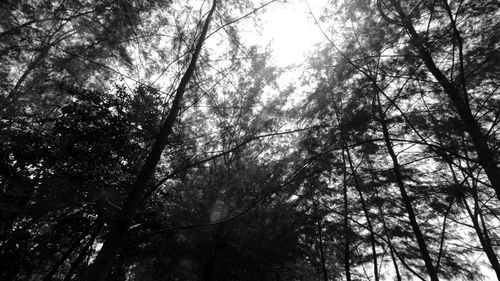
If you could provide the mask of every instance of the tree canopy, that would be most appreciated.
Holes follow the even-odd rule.
[[[87,1],[22,0],[0,3],[0,280],[189,280],[295,280],[299,281],[358,280],[500,280],[500,232],[500,5],[494,0],[413,0],[327,1],[319,14],[310,6],[313,1],[154,1],[132,0]],[[284,67],[276,64],[270,42],[253,42],[248,34],[268,29],[263,16],[270,8],[307,6],[311,26],[323,36],[303,60]]]

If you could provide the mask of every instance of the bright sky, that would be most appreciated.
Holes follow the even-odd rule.
[[[287,66],[293,64],[299,64],[303,63],[308,51],[310,51],[315,43],[320,41],[324,41],[324,37],[319,29],[315,24],[305,0],[291,0],[286,3],[281,3],[277,2],[270,5],[266,12],[262,14],[263,23],[262,42],[271,42],[271,47],[273,54],[274,62],[279,66]],[[308,2],[314,14],[318,19],[329,0],[309,0]]]
[[[265,47],[269,45],[272,56],[272,64],[280,67],[295,66],[297,70],[289,70],[297,73],[290,73],[281,78],[288,81],[295,80],[300,73],[300,67],[305,61],[309,52],[313,51],[315,43],[325,40],[324,36],[316,25],[314,19],[311,15],[311,10],[315,17],[319,18],[330,0],[287,0],[273,2],[252,16],[261,19],[262,28],[256,28],[252,19],[245,18],[236,23],[242,43],[244,49],[254,45]],[[140,67],[141,57],[136,55],[139,51],[133,43],[130,47],[130,53],[134,56],[137,73],[131,74],[137,81],[146,77],[145,68]],[[178,69],[172,66],[165,72],[160,75],[157,73],[154,79],[157,86],[164,87],[163,83],[168,85]],[[205,48],[211,48],[213,52],[224,52],[224,48],[219,45],[220,41],[214,38],[206,41]],[[207,10],[207,2],[203,0],[193,0],[200,3],[191,4],[192,7],[202,7],[203,12]],[[227,34],[220,30],[217,35],[227,41]],[[262,0],[255,4],[255,9],[269,0]],[[150,55],[161,61],[156,52],[152,50]],[[131,85],[135,84],[135,80],[125,79]],[[180,21],[186,20],[181,16]],[[182,10],[183,7],[176,7]],[[244,11],[243,14],[251,11]],[[128,72],[123,68],[124,73]]]

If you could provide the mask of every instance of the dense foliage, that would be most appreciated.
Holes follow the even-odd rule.
[[[498,258],[500,215],[500,33],[500,5],[495,1],[415,0],[330,1],[321,15],[310,14],[325,40],[311,53],[299,81],[282,81],[287,70],[275,66],[267,47],[247,45],[239,29],[243,20],[258,24],[259,12],[269,5],[288,5],[279,1],[259,4],[255,1],[40,1],[8,1],[0,4],[0,280],[324,280],[500,280],[500,264]]]

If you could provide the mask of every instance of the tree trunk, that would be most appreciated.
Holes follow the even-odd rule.
[[[378,267],[376,247],[376,242],[374,233],[371,221],[364,197],[359,183],[357,178],[355,169],[354,169],[350,153],[348,148],[345,142],[344,143],[345,149],[347,154],[347,158],[354,181],[356,189],[360,198],[361,203],[363,211],[365,215],[367,222],[368,229],[370,232],[370,238],[372,250],[372,256],[374,264],[374,275],[375,281],[379,281]]]
[[[399,15],[407,31],[421,58],[424,62],[427,68],[442,87],[453,103],[463,124],[471,139],[478,156],[478,160],[481,166],[484,170],[492,186],[496,193],[498,199],[500,200],[500,170],[497,165],[492,152],[488,146],[486,135],[483,134],[479,125],[475,119],[467,103],[466,91],[462,88],[462,93],[456,86],[451,83],[443,73],[436,65],[430,53],[426,48],[422,40],[416,31],[408,15],[407,16],[397,0],[391,0]]]
[[[379,95],[377,91],[376,95],[378,115],[379,121],[381,125],[387,149],[393,163],[395,177],[399,188],[403,203],[408,214],[411,226],[416,238],[419,248],[421,256],[424,261],[427,271],[432,281],[438,281],[439,279],[431,258],[423,235],[417,222],[411,201],[408,195],[403,181],[399,163],[396,155],[393,149],[388,129],[383,110],[382,109]]]
[[[494,251],[488,236],[483,234],[483,230],[481,229],[477,215],[477,210],[476,208],[474,214],[471,210],[465,198],[462,199],[470,218],[472,222],[478,238],[483,249],[492,267],[496,274],[498,280],[500,280],[500,268],[498,259]]]
[[[167,143],[180,109],[180,105],[187,86],[194,73],[197,61],[204,41],[206,36],[211,19],[216,7],[217,0],[214,0],[211,8],[208,14],[192,55],[190,63],[179,84],[169,113],[158,134],[150,152],[139,174],[131,188],[128,196],[118,216],[105,240],[103,246],[91,268],[86,280],[91,281],[104,281],[106,278],[111,268],[117,252],[122,242],[123,237],[126,232],[144,196],[148,182],[154,173],[161,156],[163,150]]]
[[[345,241],[344,248],[344,265],[346,277],[346,281],[351,281],[350,268],[350,242],[349,235],[350,237],[349,230],[348,205],[347,184],[346,163],[345,159],[344,150],[342,150],[343,172],[343,182],[344,190],[343,188],[344,206],[344,236]]]
[[[387,235],[387,239],[390,252],[391,260],[392,260],[396,275],[396,279],[397,281],[401,281],[402,280],[401,276],[397,262],[396,256],[395,254],[395,250],[393,249],[392,240],[389,235]],[[384,228],[387,232],[387,227],[384,219],[383,224],[384,224]],[[382,217],[384,216],[382,215],[381,215]]]
[[[478,216],[479,214],[482,218],[481,211],[479,207],[479,199],[477,195],[477,190],[473,190],[474,208],[474,212],[472,212],[465,196],[461,200],[464,204],[466,210],[473,224],[475,231],[483,250],[485,253],[491,265],[497,276],[497,279],[500,280],[500,264],[497,256],[489,238],[485,224],[483,222],[484,235],[479,223]],[[447,163],[454,180],[455,184],[459,185],[463,184],[457,178],[452,165],[452,159],[446,158]]]
[[[378,207],[382,224],[382,226],[387,234],[386,235],[387,242],[390,252],[391,260],[392,260],[396,275],[396,280],[398,281],[402,281],[398,265],[395,252],[394,247],[392,243],[392,238],[391,236],[385,220],[385,215],[384,213],[381,205],[378,205]],[[376,189],[376,194],[378,200],[380,198],[378,193]]]
[[[322,224],[323,217],[321,217],[316,223],[318,235],[318,242],[319,246],[320,258],[322,270],[323,279],[324,281],[328,281],[328,274],[326,265],[326,261],[324,251],[323,243]],[[318,211],[316,202],[314,202],[314,205],[315,213],[318,214]]]

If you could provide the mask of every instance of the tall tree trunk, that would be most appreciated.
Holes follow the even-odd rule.
[[[496,163],[492,152],[488,146],[486,135],[482,132],[478,123],[475,119],[467,103],[467,96],[463,80],[466,77],[462,77],[462,91],[450,82],[440,69],[436,65],[429,51],[425,46],[423,41],[416,31],[409,16],[408,17],[397,0],[390,0],[402,20],[402,22],[408,33],[412,42],[415,46],[421,58],[428,69],[439,83],[453,103],[463,124],[471,139],[478,156],[478,160],[481,166],[484,170],[492,186],[496,193],[498,199],[500,200],[500,170]]]
[[[475,230],[480,243],[492,267],[496,274],[498,280],[500,280],[500,268],[498,259],[495,252],[492,247],[491,242],[488,235],[484,233],[480,226],[478,218],[478,214],[477,203],[475,203],[475,209],[474,213],[470,208],[466,199],[467,198],[463,198],[462,201],[466,208],[467,212],[473,223],[473,226]]]
[[[396,279],[397,281],[401,281],[401,275],[399,269],[398,262],[397,264],[397,259],[392,241],[392,237],[390,234],[390,232],[386,223],[385,218],[384,212],[382,206],[379,204],[377,204],[383,228],[385,233],[387,233],[386,236],[387,243],[390,251],[391,260],[392,260],[396,275]],[[376,188],[375,193],[378,200],[380,199],[379,195]]]
[[[441,234],[440,243],[436,265],[436,270],[440,270],[439,269],[441,263],[441,260],[444,248],[444,244],[446,235],[446,223],[449,215],[454,203],[454,197],[449,204],[446,210],[444,217],[442,229]]]
[[[343,182],[344,212],[344,240],[345,238],[344,245],[344,265],[346,277],[346,281],[351,281],[350,268],[350,238],[349,240],[350,235],[349,230],[349,220],[348,216],[349,214],[348,210],[347,177],[347,168],[345,158],[344,150],[342,150],[343,172]]]
[[[427,271],[432,281],[438,281],[439,279],[431,258],[423,235],[418,224],[411,200],[407,193],[402,177],[400,166],[396,155],[393,149],[388,129],[383,110],[382,109],[379,95],[376,91],[378,118],[382,128],[386,147],[393,163],[394,172],[397,184],[399,188],[403,203],[408,214],[411,226],[416,238],[419,248],[421,256],[424,261]]]
[[[359,183],[357,177],[356,172],[353,165],[349,149],[344,140],[344,146],[347,154],[347,158],[349,165],[354,181],[356,189],[360,198],[361,203],[364,214],[367,221],[368,230],[370,231],[370,239],[372,250],[372,256],[374,264],[374,275],[375,281],[379,281],[378,267],[376,247],[376,242],[374,233],[371,220],[367,206]]]
[[[212,16],[216,8],[217,0],[213,0],[212,6],[207,16],[201,33],[196,44],[188,67],[182,78],[178,87],[169,113],[158,134],[150,152],[140,172],[132,186],[128,196],[120,212],[104,242],[103,246],[91,268],[86,280],[91,281],[104,281],[106,278],[111,268],[117,252],[122,242],[123,235],[128,231],[128,228],[142,200],[146,190],[148,182],[154,173],[161,156],[163,150],[167,143],[180,109],[180,105],[187,86],[194,73],[197,61],[211,21]]]
[[[37,56],[34,60],[29,63],[26,69],[21,76],[17,81],[13,88],[10,91],[6,98],[11,101],[20,93],[19,89],[20,89],[25,81],[31,73],[34,70],[38,67],[48,54],[50,47],[51,46],[46,46],[42,47]],[[6,107],[9,104],[5,104]]]
[[[474,198],[475,202],[475,209],[478,214],[481,221],[483,232],[484,241],[485,245],[488,250],[492,260],[492,266],[497,275],[497,277],[500,281],[500,267],[498,261],[498,259],[494,250],[491,239],[488,233],[488,229],[486,225],[482,211],[479,206],[479,201],[477,197],[476,193]]]
[[[481,215],[481,220],[482,218],[481,211],[479,207],[479,199],[477,195],[477,190],[473,190],[474,207],[474,211],[473,213],[469,205],[465,196],[461,199],[472,222],[475,231],[483,250],[485,253],[492,267],[496,274],[498,280],[500,280],[500,264],[497,256],[487,233],[486,225],[483,222],[483,230],[479,223],[478,215]],[[453,168],[451,159],[446,158],[447,163],[452,175],[454,182],[458,185],[463,185],[458,179]]]
[[[394,247],[392,244],[392,239],[388,233],[387,236],[387,242],[389,247],[391,259],[393,263],[394,268],[396,275],[396,279],[397,281],[401,281],[402,280],[401,276],[397,262],[395,251],[393,248]],[[384,217],[383,212],[379,213],[381,214],[383,226],[386,232],[389,233],[388,228],[385,221]],[[381,210],[381,207],[378,208]]]
[[[326,261],[324,253],[323,241],[322,228],[322,224],[321,222],[323,218],[322,218],[317,221],[317,223],[318,241],[319,245],[320,257],[321,262],[323,279],[324,281],[328,281],[328,274],[326,265]],[[316,213],[317,212],[317,208],[316,204],[314,204],[315,208]]]

